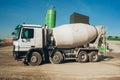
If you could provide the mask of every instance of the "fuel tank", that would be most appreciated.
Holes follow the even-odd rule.
[[[95,40],[99,33],[99,31],[96,27],[86,24],[81,23],[78,23],[74,24],[68,24],[56,27],[57,28],[53,28],[53,35],[55,43],[55,45],[59,48],[72,48],[80,46],[82,46],[93,41],[94,40]]]

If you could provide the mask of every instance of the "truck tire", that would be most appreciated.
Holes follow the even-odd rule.
[[[98,52],[94,51],[93,50],[90,54],[89,52],[89,61],[92,62],[97,62],[99,59]]]
[[[80,51],[78,55],[78,62],[80,62],[84,63],[88,61],[88,55],[86,51]]]
[[[37,52],[33,52],[31,55],[29,64],[33,66],[37,66],[41,64],[43,59],[42,58],[41,54]]]
[[[50,58],[49,58],[51,63],[54,64],[59,64],[63,62],[63,56],[61,52],[59,51],[55,51]]]

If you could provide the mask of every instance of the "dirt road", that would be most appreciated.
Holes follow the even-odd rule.
[[[120,54],[118,53],[112,53],[108,55],[111,57],[107,57],[103,59],[105,60],[98,62],[94,63],[88,62],[90,63],[80,63],[73,61],[68,61],[62,64],[49,64],[51,63],[41,65],[39,66],[25,66],[20,62],[15,61],[12,56],[12,47],[2,47],[4,48],[0,48],[0,80],[63,80],[61,79],[66,80],[120,80]]]

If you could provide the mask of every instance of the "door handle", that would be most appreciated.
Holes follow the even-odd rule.
[[[23,40],[22,38],[22,42],[25,42],[24,38]]]

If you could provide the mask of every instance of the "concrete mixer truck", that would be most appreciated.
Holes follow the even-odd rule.
[[[86,24],[81,23],[78,23],[74,24],[67,24],[63,25],[53,28],[49,28],[43,27],[39,25],[23,24],[19,25],[15,28],[15,32],[13,34],[15,35],[13,44],[14,46],[13,51],[13,55],[16,60],[24,60],[24,62],[33,66],[36,66],[41,64],[47,60],[49,60],[51,63],[56,64],[62,63],[64,60],[69,59],[75,59],[76,61],[84,63],[85,62],[97,62],[99,59],[100,54],[99,56],[100,51],[98,47],[99,46],[105,46],[104,31],[102,26],[97,26],[97,27]]]

